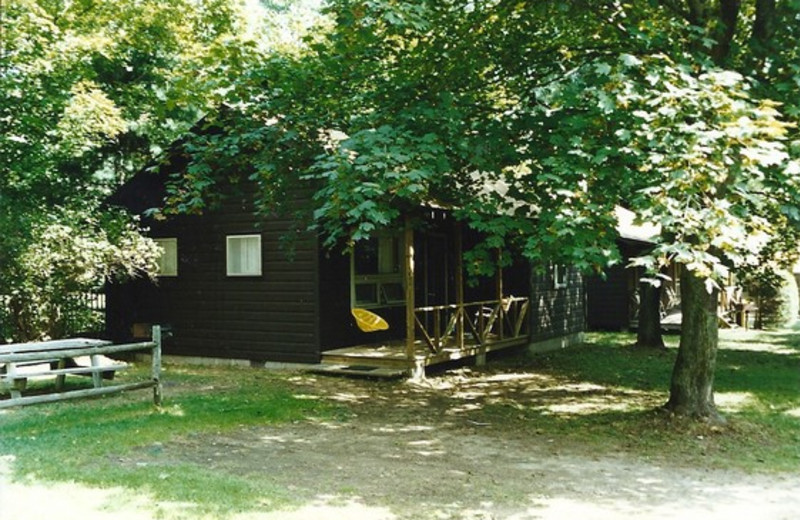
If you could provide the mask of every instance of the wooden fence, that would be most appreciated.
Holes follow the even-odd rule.
[[[101,395],[137,389],[152,388],[154,404],[160,406],[162,398],[161,373],[161,330],[159,326],[153,326],[151,341],[114,345],[107,341],[81,338],[30,343],[0,345],[0,385],[10,389],[10,399],[0,400],[0,408],[57,401],[67,399]],[[152,363],[150,378],[138,382],[106,384],[103,379],[129,367],[125,363],[104,364],[101,357],[138,351],[151,351]],[[28,379],[55,378],[54,392],[23,395],[27,388]],[[78,375],[91,376],[93,385],[87,389],[63,390],[66,375]],[[90,358],[90,366],[80,366],[74,359],[86,357]]]

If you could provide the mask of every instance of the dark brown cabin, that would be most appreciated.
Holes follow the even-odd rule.
[[[586,281],[587,305],[587,321],[589,330],[619,331],[636,330],[638,323],[640,282],[644,275],[644,269],[640,267],[629,267],[630,260],[651,250],[654,243],[643,240],[623,236],[616,241],[622,257],[622,262],[606,269],[603,276],[588,277]],[[667,277],[661,287],[661,301],[660,310],[663,328],[672,330],[674,323],[670,320],[679,310],[680,298],[679,265],[671,264],[664,273]]]
[[[606,268],[603,276],[593,276],[587,278],[587,318],[589,330],[624,331],[629,330],[636,319],[638,311],[638,282],[642,274],[642,269],[628,267],[629,260],[652,248],[652,243],[636,240],[620,239],[616,242],[623,260],[620,264]]]
[[[140,280],[107,286],[107,333],[115,341],[129,340],[156,322],[172,331],[164,346],[166,354],[210,358],[240,359],[256,362],[324,363],[343,366],[382,367],[403,372],[420,370],[429,365],[479,355],[501,348],[524,346],[557,347],[576,340],[585,327],[584,283],[579,273],[556,265],[539,272],[518,260],[490,279],[465,280],[461,254],[479,239],[474,233],[462,229],[446,210],[420,207],[405,219],[417,225],[376,234],[372,239],[360,242],[352,252],[325,250],[317,236],[305,231],[298,232],[291,248],[284,247],[284,236],[295,231],[292,219],[257,216],[254,210],[254,187],[232,187],[220,207],[201,215],[180,215],[164,220],[145,219],[151,235],[164,249],[158,281]],[[142,172],[118,190],[109,202],[139,213],[162,204],[165,195],[164,176]],[[370,333],[360,330],[350,310],[362,308],[385,319],[389,329]],[[304,195],[295,193],[298,204]]]

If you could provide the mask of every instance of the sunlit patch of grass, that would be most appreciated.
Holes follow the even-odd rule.
[[[278,376],[262,371],[229,368],[187,367],[165,367],[165,401],[163,409],[155,408],[145,392],[133,392],[107,398],[81,400],[8,410],[0,419],[0,453],[15,455],[14,472],[17,477],[30,477],[52,481],[75,481],[99,487],[123,486],[147,492],[160,500],[192,502],[203,511],[227,512],[237,504],[263,504],[265,500],[280,504],[287,503],[288,497],[257,478],[245,478],[220,472],[210,472],[204,467],[188,464],[161,469],[150,467],[130,467],[118,461],[134,450],[156,448],[183,435],[216,434],[246,426],[270,425],[312,418],[329,419],[337,414],[331,404],[294,395],[291,387]]]
[[[601,392],[592,392],[592,395],[577,395],[571,398],[539,407],[542,413],[565,416],[574,415],[587,415],[611,412],[621,412],[641,410],[650,406],[652,402],[647,399],[642,400],[635,392]]]
[[[724,413],[729,412],[739,412],[754,404],[756,400],[753,394],[749,392],[717,392],[715,396],[715,403],[718,409]]]

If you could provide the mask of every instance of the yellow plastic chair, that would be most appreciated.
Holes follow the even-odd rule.
[[[389,330],[389,325],[385,320],[376,314],[361,308],[352,308],[351,312],[356,321],[356,323],[360,330],[364,332],[372,332],[384,330]]]

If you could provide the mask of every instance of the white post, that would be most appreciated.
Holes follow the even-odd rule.
[[[162,397],[161,370],[161,342],[162,344],[161,327],[155,324],[152,328],[152,340],[153,344],[152,357],[152,372],[153,388],[154,404],[161,407]]]

